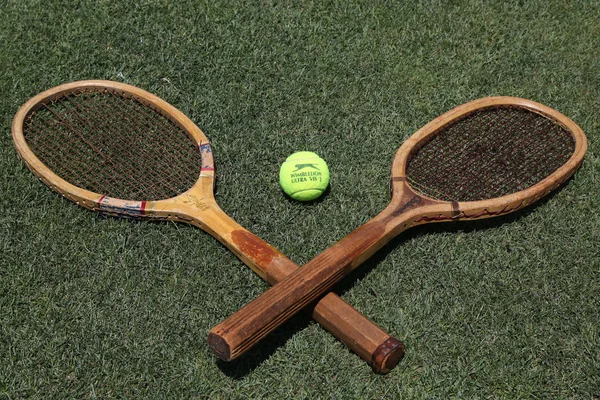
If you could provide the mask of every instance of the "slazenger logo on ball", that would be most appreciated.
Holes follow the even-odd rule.
[[[317,170],[320,171],[320,169],[316,166],[313,164],[295,164],[296,170],[292,172],[296,172],[302,169],[307,168],[312,168]]]

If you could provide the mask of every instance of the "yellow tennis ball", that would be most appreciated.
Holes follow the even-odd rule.
[[[280,184],[286,194],[296,200],[303,201],[308,201],[313,200],[321,196],[328,186],[330,177],[328,167],[325,161],[313,152],[302,151],[294,153],[287,158],[280,168]]]

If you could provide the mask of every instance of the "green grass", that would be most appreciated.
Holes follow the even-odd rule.
[[[142,1],[3,1],[0,5],[0,178],[0,399],[39,398],[441,398],[600,398],[600,55],[600,1],[417,1],[404,3],[363,1],[252,2]],[[302,265],[382,210],[389,200],[388,175],[395,149],[419,127],[454,106],[487,95],[513,95],[537,100],[573,118],[588,135],[590,146],[582,169],[566,187],[539,205],[510,217],[486,222],[419,227],[394,240],[339,287],[344,298],[379,325],[405,342],[408,354],[389,376],[374,375],[361,359],[307,317],[296,317],[240,361],[229,364],[218,362],[208,349],[205,336],[211,327],[264,291],[268,287],[215,239],[196,228],[170,223],[146,223],[99,217],[64,200],[36,180],[17,158],[10,136],[10,123],[18,107],[34,94],[58,84],[79,79],[111,79],[136,85],[157,94],[184,112],[203,129],[214,145],[218,176],[216,199],[228,214]],[[322,201],[306,205],[287,200],[278,186],[278,165],[297,149],[315,151],[328,161],[332,176],[331,191]]]

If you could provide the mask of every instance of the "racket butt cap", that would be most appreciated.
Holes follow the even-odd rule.
[[[231,361],[231,354],[230,347],[223,337],[212,332],[209,332],[208,339],[208,343],[210,348],[217,357],[222,360],[227,361]]]
[[[388,339],[378,346],[376,350],[373,352],[371,365],[376,373],[382,374],[386,374],[392,370],[402,359],[404,357],[405,351],[404,344],[399,340],[390,336]]]

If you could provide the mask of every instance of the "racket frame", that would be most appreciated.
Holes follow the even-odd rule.
[[[231,360],[242,354],[301,309],[309,304],[367,259],[397,235],[410,227],[431,222],[444,222],[488,218],[514,212],[537,201],[557,188],[573,175],[581,165],[587,148],[587,140],[582,130],[572,120],[555,110],[536,102],[520,98],[503,96],[479,99],[457,107],[436,118],[414,133],[396,152],[391,169],[392,198],[388,206],[379,214],[306,264],[300,269],[261,295],[228,318],[211,329],[208,339],[209,344],[217,356],[225,360]],[[491,108],[513,106],[522,107],[552,120],[570,132],[575,144],[571,157],[558,169],[532,186],[508,195],[485,200],[462,202],[437,200],[420,194],[411,187],[406,177],[406,167],[410,155],[442,129],[476,111]]]
[[[232,251],[256,273],[272,285],[283,279],[298,268],[294,263],[274,248],[242,227],[221,210],[214,198],[215,171],[211,145],[202,131],[183,113],[162,99],[142,89],[123,83],[101,80],[87,80],[64,84],[40,93],[25,103],[18,111],[13,119],[12,128],[13,141],[19,155],[30,170],[45,184],[69,200],[90,210],[117,217],[161,219],[184,222],[197,226],[212,235]],[[134,201],[108,197],[73,185],[56,174],[35,155],[25,140],[23,129],[26,117],[46,104],[67,94],[88,91],[107,91],[132,97],[155,110],[182,128],[202,153],[202,167],[198,180],[190,189],[172,198],[153,201]],[[318,302],[311,311],[312,317],[371,365],[375,372],[385,374],[395,367],[404,356],[404,346],[401,341],[389,335],[334,293],[329,293]]]

